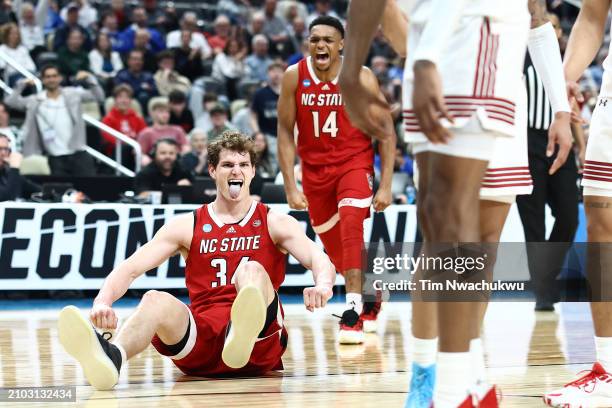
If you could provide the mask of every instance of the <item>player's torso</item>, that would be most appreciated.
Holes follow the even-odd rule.
[[[603,72],[602,83],[600,91],[600,97],[612,98],[612,41],[609,46],[608,53],[602,65],[603,67]]]
[[[197,305],[223,300],[232,301],[236,294],[234,284],[235,273],[239,266],[249,261],[258,261],[268,273],[275,290],[281,285],[285,275],[286,255],[281,252],[270,238],[267,219],[268,210],[266,206],[254,201],[248,213],[239,223],[229,224],[223,224],[215,213],[211,204],[206,204],[197,210],[196,220],[185,273],[187,286],[192,304]]]
[[[358,129],[352,126],[345,111],[340,90],[337,84],[337,80],[323,82],[318,79],[308,57],[298,62],[299,80],[295,95],[296,101],[296,124],[298,132],[298,153],[303,162],[312,165],[322,165],[335,164],[356,158],[364,158],[371,161],[373,156],[372,139]]]

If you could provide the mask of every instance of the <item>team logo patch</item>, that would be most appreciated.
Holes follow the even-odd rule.
[[[261,221],[259,219],[254,221],[253,221],[252,225],[255,227],[259,227],[261,225]]]
[[[225,232],[230,233],[235,233],[236,231],[234,227],[233,226],[229,226],[231,227]]]
[[[202,230],[207,233],[212,231],[212,225],[207,223],[203,225]]]
[[[372,174],[368,174],[366,175],[368,183],[370,190],[374,189],[373,188],[373,178]]]
[[[303,86],[305,87],[309,87],[311,85],[311,81],[308,79],[304,79],[303,82]]]

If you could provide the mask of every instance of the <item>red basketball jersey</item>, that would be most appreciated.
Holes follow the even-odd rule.
[[[295,96],[297,108],[296,113],[296,121],[298,132],[298,153],[302,161],[312,166],[321,165],[342,164],[349,160],[359,159],[367,165],[373,165],[373,150],[371,138],[358,129],[352,126],[345,111],[337,80],[325,82],[318,79],[311,64],[311,57],[306,57],[298,63],[299,80]]]
[[[223,224],[215,214],[211,204],[205,204],[196,211],[196,220],[185,271],[186,283],[192,306],[196,308],[220,302],[232,302],[236,296],[234,281],[234,273],[240,265],[249,261],[257,261],[266,269],[275,290],[279,288],[285,276],[286,255],[278,249],[270,237],[267,223],[268,207],[254,200],[247,214],[239,223]]]

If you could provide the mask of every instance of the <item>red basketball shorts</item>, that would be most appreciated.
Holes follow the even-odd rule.
[[[337,271],[344,272],[350,269],[361,269],[361,251],[363,247],[363,221],[369,217],[373,194],[373,168],[371,164],[360,165],[360,161],[350,161],[338,166],[310,166],[303,163],[303,189],[308,201],[308,211],[314,231],[320,236],[326,251],[335,266]]]
[[[187,306],[190,316],[190,330],[189,337],[185,346],[178,354],[171,355],[168,348],[156,334],[152,340],[153,345],[160,354],[170,357],[174,363],[183,373],[193,376],[228,376],[235,375],[239,376],[260,375],[272,370],[283,370],[281,357],[287,347],[287,332],[283,324],[284,313],[279,299],[276,319],[270,325],[255,345],[249,361],[246,366],[239,369],[230,368],[223,363],[221,356],[224,345],[233,300],[229,302],[227,300],[214,303],[210,303],[195,310],[191,305]]]

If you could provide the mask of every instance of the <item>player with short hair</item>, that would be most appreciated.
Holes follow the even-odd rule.
[[[380,112],[378,119],[386,126],[377,134],[367,134],[352,126],[345,112],[337,80],[342,62],[341,51],[344,45],[344,28],[338,19],[328,16],[316,17],[310,25],[309,47],[310,55],[287,69],[283,77],[278,105],[278,154],[288,202],[293,209],[308,209],[314,231],[319,235],[327,252],[336,268],[345,277],[347,309],[340,319],[339,343],[344,344],[363,343],[363,331],[374,331],[380,302],[361,302],[362,276],[363,221],[369,216],[372,203],[376,211],[383,211],[391,202],[391,183],[395,150],[395,135],[388,110]],[[379,189],[373,198],[373,163],[374,153],[371,136],[380,140],[381,178]],[[297,153],[301,159],[303,175],[303,193],[297,189],[293,172],[296,156],[296,145],[293,129],[297,128]],[[359,72],[370,90],[384,100],[375,76],[369,69],[362,67]]]
[[[59,320],[59,338],[66,351],[79,361],[90,384],[97,389],[110,389],[117,383],[121,366],[152,343],[159,353],[172,358],[175,365],[186,374],[198,376],[225,375],[258,375],[270,370],[282,369],[281,357],[287,346],[287,332],[283,324],[283,313],[277,292],[284,279],[287,252],[313,272],[315,286],[304,289],[304,304],[309,311],[325,306],[331,295],[336,273],[329,259],[316,244],[307,238],[297,220],[285,214],[278,214],[249,196],[249,186],[255,174],[255,153],[252,141],[238,132],[226,131],[220,139],[208,146],[209,170],[217,185],[217,197],[213,203],[204,205],[193,212],[177,216],[164,225],[151,240],[113,270],[106,279],[95,301],[89,317],[95,326],[102,329],[116,329],[118,320],[111,305],[123,296],[133,281],[146,271],[159,265],[178,251],[186,261],[185,278],[191,304],[187,305],[168,293],[152,290],[145,294],[135,312],[121,327],[114,342],[110,342],[96,331],[74,306],[63,308]]]
[[[556,407],[612,407],[612,331],[612,303],[609,298],[611,284],[612,260],[611,244],[612,240],[612,46],[611,44],[607,56],[603,63],[603,78],[598,100],[591,119],[582,183],[584,200],[584,206],[587,222],[587,239],[588,243],[586,269],[591,295],[590,303],[595,335],[596,361],[591,369],[576,380],[568,383],[562,388],[548,392],[544,396],[544,400],[548,405]],[[603,41],[610,8],[612,4],[611,0],[583,0],[577,20],[572,28],[564,58],[565,78],[569,87],[577,88],[577,82],[598,53]]]

